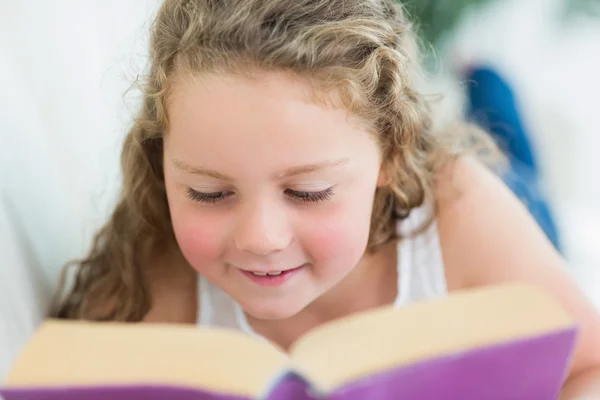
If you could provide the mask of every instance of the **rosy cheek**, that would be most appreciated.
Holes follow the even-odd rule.
[[[202,273],[213,264],[218,261],[223,253],[223,247],[222,236],[218,230],[219,224],[215,221],[211,221],[211,218],[201,217],[197,215],[186,215],[174,216],[173,221],[174,231],[180,248],[184,256],[194,269]]]
[[[324,264],[331,262],[331,267],[346,268],[353,265],[362,257],[368,238],[370,220],[366,218],[357,218],[356,214],[351,213],[345,209],[341,208],[325,216],[320,216],[316,221],[306,221],[304,225],[302,242],[305,249],[309,251],[311,257],[315,262]]]

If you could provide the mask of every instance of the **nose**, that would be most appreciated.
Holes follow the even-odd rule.
[[[270,253],[282,250],[289,246],[292,239],[292,233],[286,213],[282,206],[273,204],[266,202],[261,203],[243,208],[240,213],[235,233],[235,245],[239,250],[246,251],[259,255],[266,255]]]

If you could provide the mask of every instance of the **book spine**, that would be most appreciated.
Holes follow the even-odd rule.
[[[297,372],[291,370],[287,370],[278,375],[272,382],[267,389],[264,395],[260,397],[260,400],[315,400],[322,398],[316,394],[308,380]]]

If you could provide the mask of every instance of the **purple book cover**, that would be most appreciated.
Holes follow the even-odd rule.
[[[375,399],[395,399],[428,400],[432,399],[459,400],[471,399],[482,400],[555,400],[558,396],[562,382],[569,366],[576,338],[576,328],[532,338],[520,340],[432,359],[365,377],[339,388],[332,393],[319,395],[312,390],[309,383],[294,373],[284,374],[273,385],[263,399],[268,400],[302,400],[319,399],[342,400]],[[160,386],[132,386],[126,387],[57,388],[53,389],[36,388],[15,390],[0,389],[0,395],[4,395],[4,400],[145,400],[249,400],[249,398],[223,393],[218,393],[196,389]]]

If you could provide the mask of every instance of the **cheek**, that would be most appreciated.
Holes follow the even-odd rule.
[[[353,268],[363,255],[368,241],[370,225],[370,212],[365,212],[364,208],[357,212],[354,208],[338,206],[328,212],[326,216],[320,216],[314,220],[302,222],[305,226],[303,238],[301,240],[305,249],[310,255],[313,261],[327,267],[326,273],[332,273]],[[367,211],[371,210],[366,206]]]
[[[218,214],[205,212],[185,196],[166,171],[165,176],[166,189],[173,230],[178,245],[184,257],[193,268],[199,272],[204,273],[219,259],[223,252],[224,233],[218,229],[223,227],[222,219]]]
[[[213,264],[218,261],[223,253],[223,236],[219,231],[220,223],[210,216],[198,215],[197,209],[193,211],[180,211],[177,213],[172,213],[172,220],[175,236],[183,255],[193,268],[199,272],[204,273]]]

